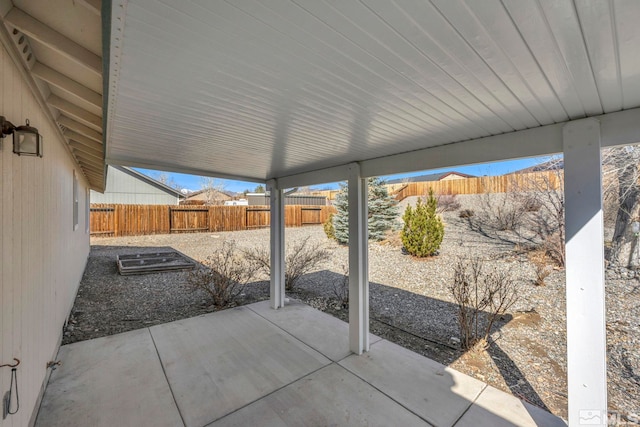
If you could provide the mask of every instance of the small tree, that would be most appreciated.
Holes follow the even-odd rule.
[[[414,210],[411,206],[407,207],[403,216],[404,224],[401,234],[401,239],[404,247],[408,253],[420,257],[432,256],[436,254],[442,242],[444,234],[444,225],[437,213],[437,201],[431,189],[425,205],[419,198]]]
[[[201,177],[200,182],[201,190],[203,190],[204,198],[205,205],[222,205],[227,197],[224,192],[226,187],[225,181],[211,177]]]
[[[377,177],[368,178],[368,229],[369,239],[379,241],[384,239],[387,231],[395,227],[398,210],[395,199],[390,196],[383,180]],[[335,237],[338,242],[344,244],[348,243],[348,187],[345,183],[340,183],[340,190],[337,194],[334,202],[337,212],[333,218],[333,224],[335,232]]]
[[[254,193],[265,193],[266,191],[264,185],[260,184],[256,186],[254,190]]]
[[[323,223],[323,228],[325,233],[329,239],[336,239],[335,233],[335,229],[333,223],[333,219],[334,215],[333,213],[328,216],[327,220]]]

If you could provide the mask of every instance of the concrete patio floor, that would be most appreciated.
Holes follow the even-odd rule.
[[[266,301],[233,309],[61,347],[58,357],[63,365],[52,373],[35,426],[344,426],[509,426],[566,426],[562,420],[501,391],[378,337],[371,336],[371,351],[360,356],[349,353],[348,346],[348,324],[301,303],[292,302],[283,309],[271,310]]]

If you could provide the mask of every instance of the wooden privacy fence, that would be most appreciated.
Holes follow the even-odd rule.
[[[405,184],[396,184],[389,189],[390,194],[395,194],[395,198],[399,201],[410,196],[422,196],[428,194],[430,188],[437,194],[470,194],[493,193],[503,193],[513,191],[520,191],[553,190],[558,189],[562,184],[562,171],[546,171],[530,173],[480,177],[427,182],[413,182]]]
[[[525,189],[535,182],[539,184],[543,181],[550,183],[549,188],[558,188],[562,183],[562,171],[543,171],[545,172],[522,173],[499,176],[491,176],[438,181],[386,184],[389,194],[396,195],[397,201],[409,196],[424,195],[428,193],[429,188],[433,188],[435,194],[478,194],[486,192],[505,192],[511,189]],[[323,190],[321,191],[313,191],[309,194],[324,196],[333,201],[339,190]]]
[[[184,232],[212,232],[235,231],[266,227],[270,225],[270,211],[268,206],[189,206],[92,204],[90,210],[90,227],[91,235],[102,236],[121,236],[155,234],[164,234]],[[331,213],[336,211],[334,207],[328,206],[285,205],[285,227],[292,227],[323,223]]]

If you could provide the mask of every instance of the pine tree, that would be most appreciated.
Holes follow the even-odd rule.
[[[419,198],[414,210],[411,206],[407,207],[403,216],[404,224],[401,234],[401,240],[406,251],[411,254],[420,257],[432,256],[436,254],[442,242],[444,234],[444,225],[439,217],[436,213],[437,207],[437,201],[433,193],[431,189],[425,205]]]
[[[392,229],[396,226],[396,220],[398,213],[396,202],[393,197],[389,195],[384,181],[379,178],[375,177],[368,179],[368,227],[369,239],[378,241],[384,239],[386,231]],[[335,233],[335,237],[337,241],[344,244],[348,243],[348,186],[341,182],[340,189],[334,201],[337,212],[333,218],[333,222]]]

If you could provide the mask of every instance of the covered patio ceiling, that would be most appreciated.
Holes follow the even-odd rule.
[[[636,53],[640,34],[640,1],[507,0],[466,1],[460,0],[382,0],[340,1],[290,0],[196,1],[120,0],[105,4],[110,30],[104,37],[110,41],[105,155],[110,163],[257,181],[290,176],[288,183],[295,185],[294,175],[360,161],[364,176],[441,166],[547,154],[562,151],[561,122],[602,114],[602,145],[637,142],[637,134],[623,136],[626,127],[638,124],[640,100],[640,56]],[[344,175],[326,173],[312,180],[344,179]],[[608,113],[631,110],[621,115]],[[396,158],[385,157],[409,152]]]

